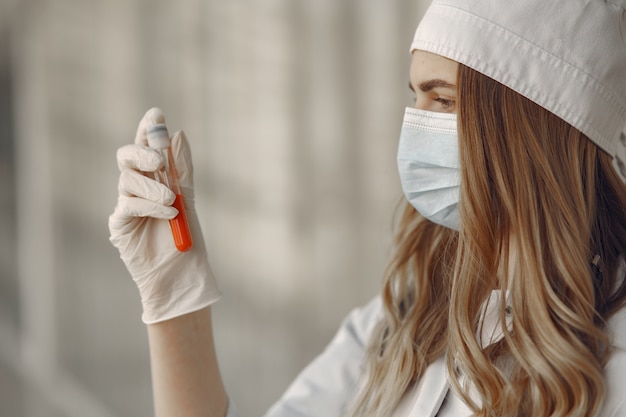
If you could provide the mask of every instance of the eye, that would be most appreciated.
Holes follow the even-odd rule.
[[[433,100],[437,102],[438,102],[445,111],[453,111],[455,107],[456,102],[454,100],[446,99],[440,97],[435,99]]]

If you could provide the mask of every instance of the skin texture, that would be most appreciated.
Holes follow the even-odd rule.
[[[420,50],[415,50],[412,55],[410,71],[410,81],[409,85],[411,89],[415,94],[415,108],[435,112],[456,113],[456,105],[457,95],[456,86],[458,63],[454,61],[432,53]]]
[[[223,384],[218,366],[213,337],[211,318],[211,307],[148,326],[155,410],[156,417],[194,417],[199,416],[222,417],[227,414],[228,400]]]

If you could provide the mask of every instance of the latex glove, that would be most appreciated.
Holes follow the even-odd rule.
[[[194,205],[193,172],[190,148],[183,132],[178,132],[173,135],[171,144],[194,246],[188,252],[181,252],[176,249],[168,220],[175,217],[178,211],[172,205],[176,196],[170,189],[144,174],[156,171],[164,162],[159,153],[147,147],[146,128],[159,123],[164,123],[165,119],[161,110],[153,108],[146,113],[139,125],[134,144],[121,147],[117,153],[118,166],[121,171],[118,188],[118,201],[113,213],[109,218],[110,241],[118,248],[120,255],[139,290],[143,307],[142,320],[148,324],[163,321],[207,307],[222,297],[210,268],[201,230]]]

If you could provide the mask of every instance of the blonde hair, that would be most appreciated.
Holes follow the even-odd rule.
[[[626,250],[626,188],[612,167],[611,158],[584,135],[556,116],[499,83],[461,64],[458,73],[458,115],[462,181],[459,207],[463,229],[458,233],[427,221],[406,203],[396,235],[396,253],[388,268],[383,289],[384,317],[372,336],[368,354],[368,379],[353,405],[352,415],[389,416],[410,384],[417,381],[430,363],[447,352],[449,375],[455,375],[453,364],[458,365],[482,400],[481,404],[472,403],[467,387],[452,379],[453,388],[479,416],[544,416],[593,415],[601,406],[605,391],[602,370],[611,351],[605,321],[626,302],[626,284],[618,272]],[[501,289],[502,301],[507,293],[514,313],[510,330],[503,326],[504,339],[483,349],[476,337],[481,325],[481,307],[494,289]],[[500,310],[501,323],[506,323],[504,301]]]

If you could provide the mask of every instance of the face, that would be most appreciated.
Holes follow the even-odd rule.
[[[458,63],[454,61],[432,53],[420,50],[415,50],[412,55],[412,60],[410,70],[410,80],[409,85],[411,89],[415,94],[415,108],[435,112],[456,113],[457,91],[457,75]]]

